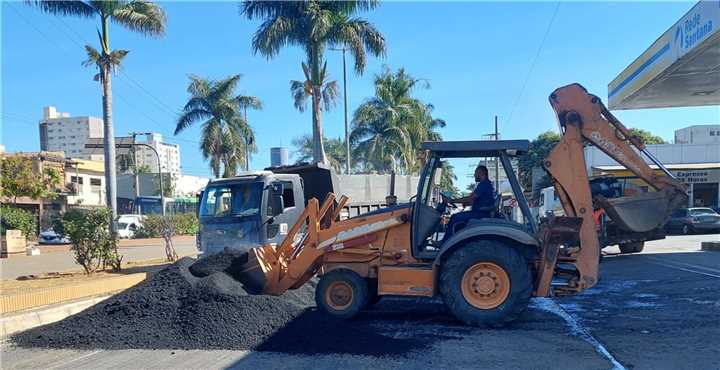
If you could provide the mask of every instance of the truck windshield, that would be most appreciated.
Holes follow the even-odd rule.
[[[230,216],[251,216],[259,213],[262,190],[262,183],[258,182],[248,183],[211,186],[205,192],[200,210],[200,216],[211,216],[215,217]]]

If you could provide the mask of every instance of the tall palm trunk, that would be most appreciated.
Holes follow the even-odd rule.
[[[321,87],[313,84],[312,91],[312,102],[313,134],[313,158],[315,163],[321,162],[326,165],[327,160],[322,138],[323,138],[321,106]]]
[[[112,98],[111,79],[112,75],[111,66],[103,64],[100,70],[103,93],[102,101],[103,105],[104,137],[104,153],[105,181],[107,205],[111,209],[110,232],[114,235],[116,231],[115,222],[117,215],[116,173],[115,160],[115,142],[112,118]],[[106,56],[109,51],[108,18],[103,16],[102,23],[102,30],[103,54]]]

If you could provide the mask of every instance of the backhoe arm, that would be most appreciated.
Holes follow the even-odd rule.
[[[634,135],[610,113],[598,97],[590,94],[578,83],[556,89],[550,96],[549,100],[556,114],[563,137],[545,160],[543,166],[550,175],[566,216],[583,218],[579,238],[581,249],[570,258],[580,274],[570,285],[571,290],[580,290],[593,286],[597,281],[597,272],[600,247],[593,217],[593,203],[584,155],[584,144],[589,143],[594,145],[654,188],[656,192],[642,193],[634,197],[610,199],[600,198],[596,200],[619,226],[629,231],[646,232],[664,224],[672,210],[687,201],[686,188],[658,161],[646,150],[643,141]],[[632,147],[648,156],[666,174],[658,175]]]

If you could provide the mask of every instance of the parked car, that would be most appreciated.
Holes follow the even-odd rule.
[[[136,230],[142,226],[142,215],[120,215],[118,218],[117,227],[118,237],[123,238],[132,238]]]
[[[720,214],[710,208],[702,207],[696,207],[692,208],[683,208],[675,211],[666,225],[667,232],[679,232],[683,234],[688,234],[696,232],[705,232],[720,231]]]
[[[66,237],[61,236],[57,234],[52,228],[47,230],[40,232],[38,239],[39,244],[69,244],[70,240]]]

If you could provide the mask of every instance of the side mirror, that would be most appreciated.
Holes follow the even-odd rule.
[[[273,192],[273,193],[270,197],[270,216],[276,216],[282,214],[284,209],[284,201],[282,195],[282,193],[278,194]]]

